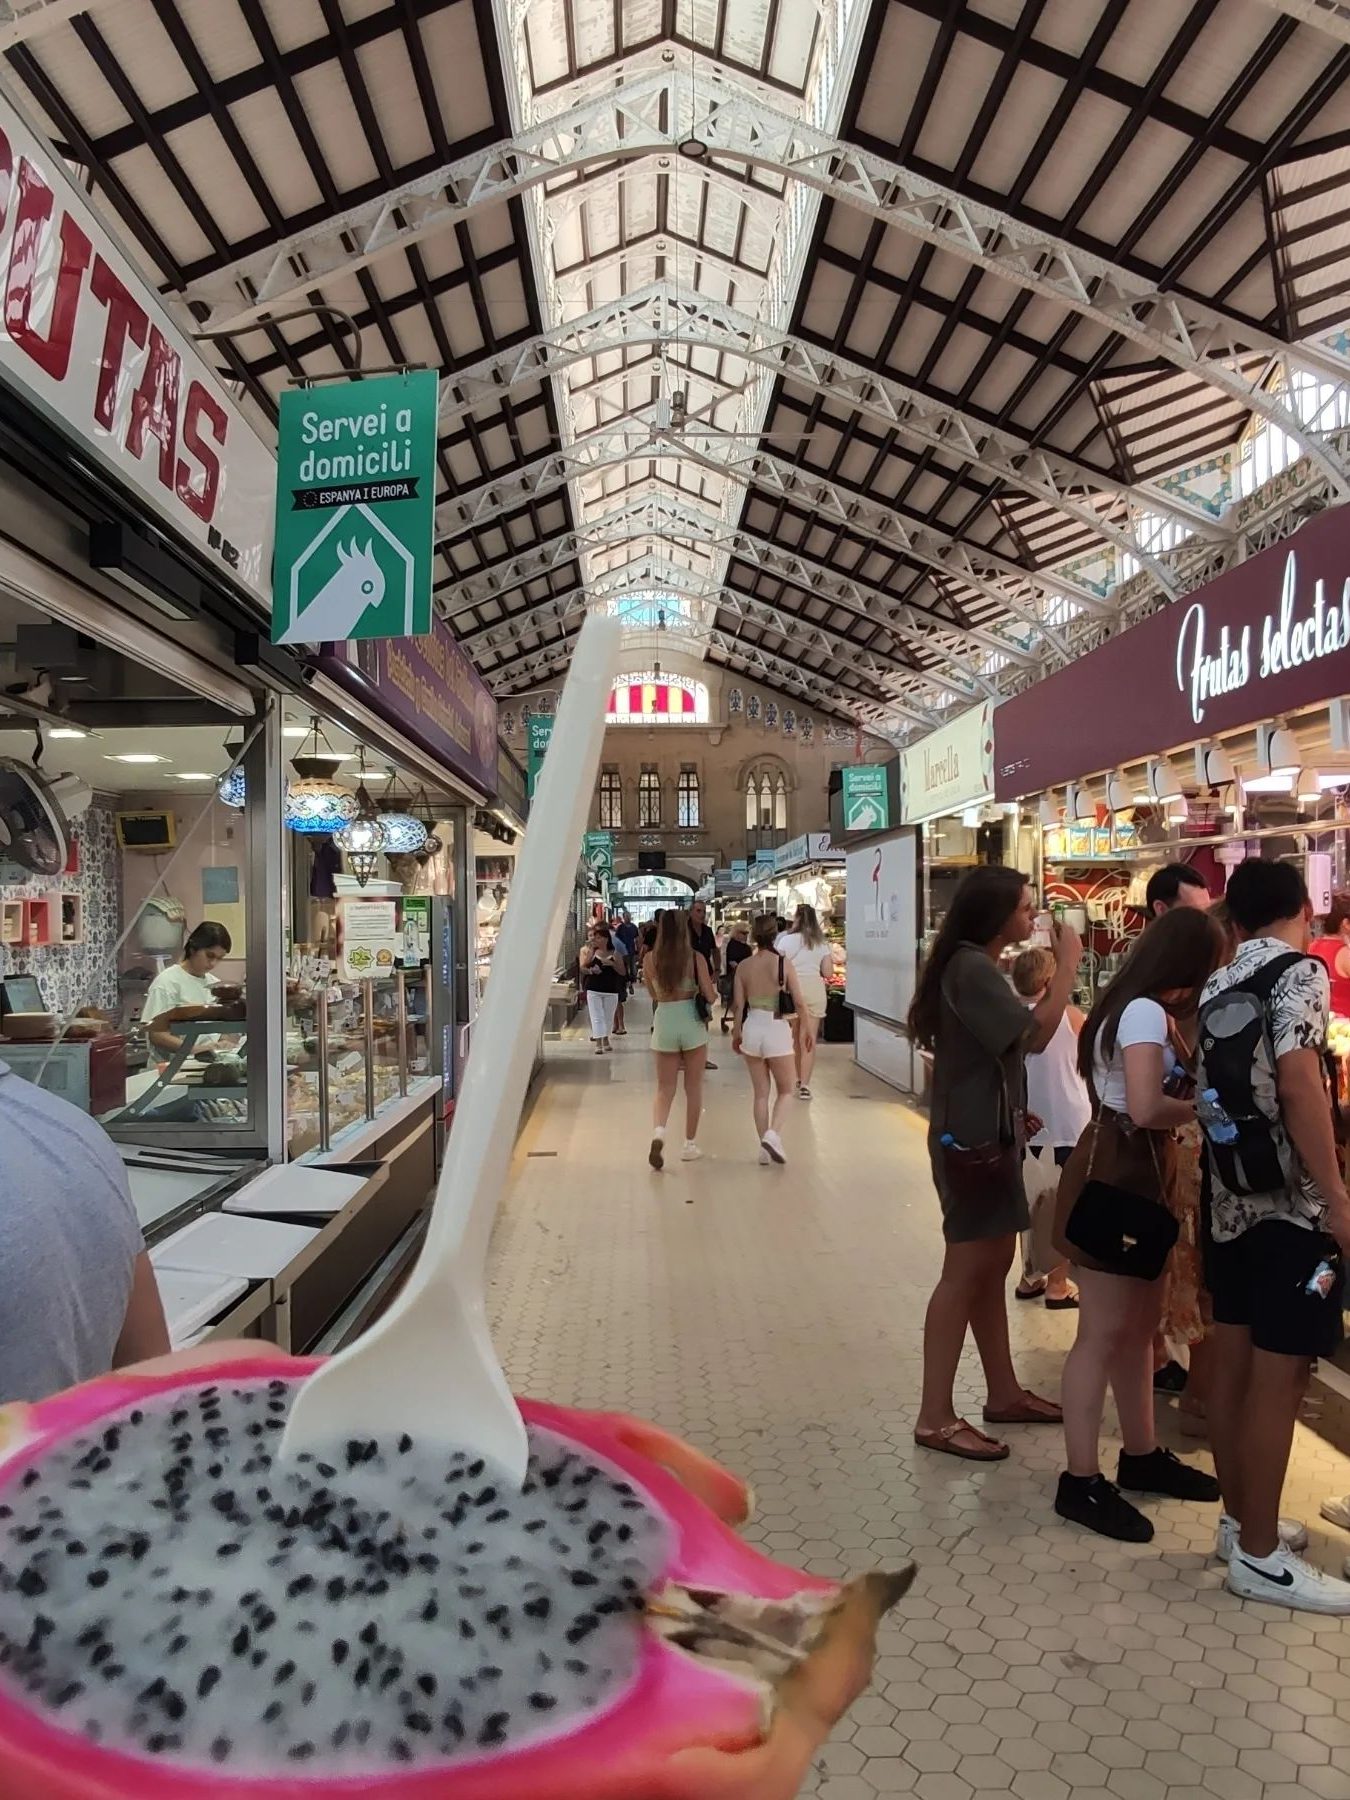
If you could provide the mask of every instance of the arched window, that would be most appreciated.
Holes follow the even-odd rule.
[[[617,770],[605,769],[601,774],[599,788],[599,821],[601,829],[613,830],[622,829],[622,789],[620,776]]]
[[[607,707],[606,724],[707,724],[709,720],[709,695],[706,685],[687,676],[648,671],[621,675],[613,684]]]
[[[640,772],[638,794],[638,828],[658,828],[661,824],[661,793],[659,773],[655,767],[645,765]]]
[[[745,772],[747,851],[752,859],[758,850],[774,848],[787,840],[789,833],[788,781],[784,768],[776,761],[757,763]]]
[[[682,828],[696,828],[701,826],[701,800],[699,776],[695,769],[687,766],[682,768],[678,778],[677,793],[678,800],[677,825]]]

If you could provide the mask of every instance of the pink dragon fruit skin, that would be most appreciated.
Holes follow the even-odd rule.
[[[749,1515],[746,1485],[677,1439],[636,1420],[522,1401],[526,1422],[553,1431],[615,1467],[672,1526],[672,1555],[664,1579],[688,1587],[782,1602],[806,1594],[841,1597],[839,1625],[780,1694],[773,1722],[765,1731],[763,1695],[752,1683],[695,1660],[649,1632],[635,1680],[603,1711],[544,1743],[495,1751],[437,1766],[352,1776],[325,1775],[322,1765],[270,1778],[179,1765],[107,1749],[50,1723],[0,1682],[0,1795],[12,1800],[316,1800],[560,1800],[786,1800],[796,1791],[816,1747],[867,1681],[878,1617],[909,1582],[902,1574],[885,1594],[862,1583],[847,1591],[779,1565],[745,1544],[730,1527]],[[278,1353],[238,1354],[205,1367],[198,1356],[167,1372],[121,1372],[0,1417],[22,1433],[22,1445],[0,1464],[0,1497],[52,1446],[157,1394],[192,1391],[215,1382],[295,1379],[317,1365]]]

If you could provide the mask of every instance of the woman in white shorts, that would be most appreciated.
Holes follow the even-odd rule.
[[[810,1083],[814,1065],[815,1045],[827,1006],[826,978],[834,972],[833,951],[826,942],[815,909],[805,902],[797,907],[792,929],[778,937],[774,948],[793,965],[805,1001],[793,1018],[792,1029],[798,1097],[807,1100],[812,1098]],[[809,1046],[805,1039],[804,1026],[808,1017],[814,1025]]]
[[[754,953],[736,966],[733,994],[733,1049],[744,1057],[752,1081],[754,1122],[760,1145],[759,1159],[762,1164],[787,1162],[780,1131],[783,1112],[795,1086],[792,1027],[780,1011],[780,994],[786,990],[798,1012],[803,1014],[802,1030],[814,1048],[815,1020],[804,1011],[802,992],[793,964],[774,950],[778,920],[771,914],[755,920],[752,930]],[[770,1082],[777,1091],[770,1114]]]

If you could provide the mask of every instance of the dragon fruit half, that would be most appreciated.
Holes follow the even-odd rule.
[[[409,1438],[357,1440],[289,1467],[272,1460],[294,1389],[315,1364],[245,1345],[172,1358],[0,1415],[0,1670],[0,1793],[10,1800],[304,1800],[317,1794],[423,1800],[789,1800],[819,1744],[868,1679],[878,1619],[909,1588],[913,1567],[838,1587],[772,1563],[733,1534],[750,1507],[745,1485],[674,1437],[630,1419],[524,1403],[533,1455],[523,1493],[502,1492],[470,1458],[423,1457]]]

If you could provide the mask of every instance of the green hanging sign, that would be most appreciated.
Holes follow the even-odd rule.
[[[614,834],[609,830],[587,831],[584,840],[584,857],[589,867],[602,881],[614,876]]]
[[[529,799],[533,799],[540,771],[552,734],[554,722],[554,715],[532,715],[528,720],[527,743],[527,783]]]
[[[845,766],[842,771],[842,799],[843,829],[847,832],[876,831],[889,827],[889,796],[886,765]]]
[[[438,377],[434,370],[421,370],[389,376],[285,391],[280,398],[273,594],[273,642],[314,644],[428,634],[432,623],[432,568],[434,556]]]

